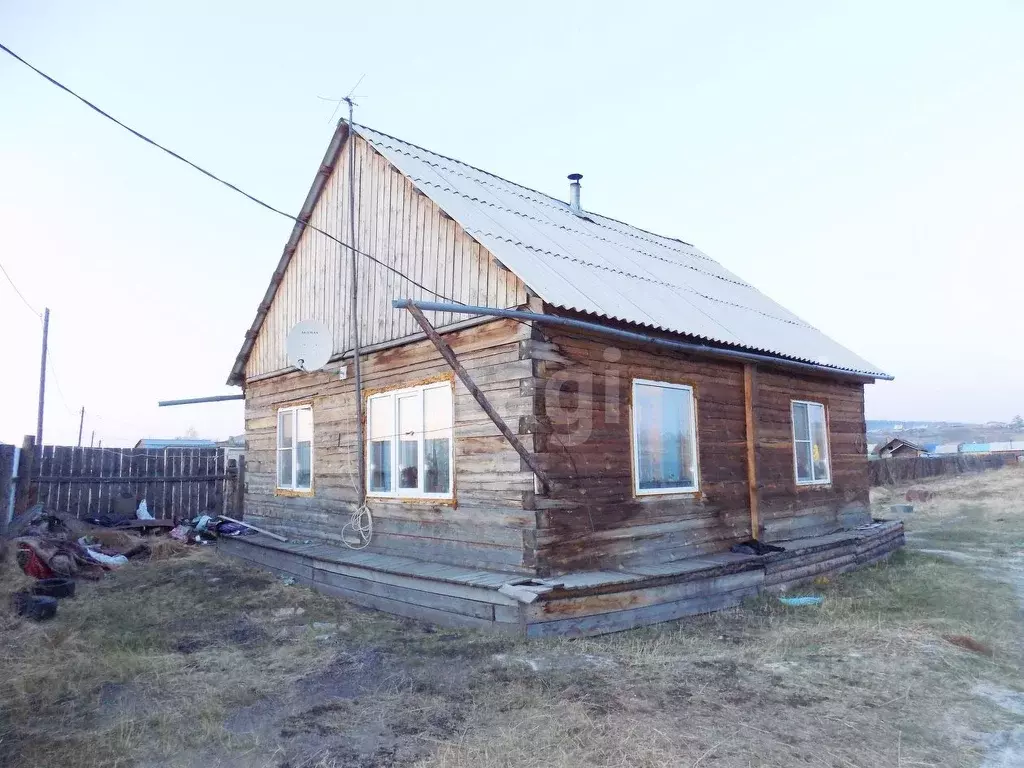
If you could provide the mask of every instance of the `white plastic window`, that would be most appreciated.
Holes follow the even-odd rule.
[[[368,398],[367,416],[368,420],[367,480],[369,493],[378,496],[429,498],[452,498],[453,434],[453,397],[451,383],[441,383],[377,394]]]
[[[278,410],[277,437],[277,485],[278,489],[307,491],[312,489],[313,431],[312,406],[297,406]]]
[[[632,422],[634,462],[634,489],[637,495],[647,495],[697,491],[699,487],[695,413],[693,391],[689,386],[634,379],[632,390]]]
[[[830,466],[827,419],[824,404],[804,401],[792,401],[792,410],[795,474],[797,483],[801,485],[826,484],[830,482]]]

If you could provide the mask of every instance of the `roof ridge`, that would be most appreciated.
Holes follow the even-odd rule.
[[[355,127],[365,129],[423,152],[466,167],[485,175],[544,198],[549,201],[553,201],[567,207],[568,203],[556,197],[519,183],[461,160],[437,152],[379,130],[370,126],[354,122]],[[675,237],[660,234],[594,211],[586,211],[586,213],[657,238],[674,242],[698,250],[694,256],[722,266],[718,262],[697,249],[693,244]],[[622,231],[601,222],[592,220],[595,225],[611,229],[625,236],[641,240],[645,239],[629,232]]]

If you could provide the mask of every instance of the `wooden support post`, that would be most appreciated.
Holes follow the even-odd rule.
[[[31,505],[31,488],[30,481],[34,463],[35,438],[31,435],[25,435],[22,445],[19,460],[17,481],[15,491],[15,497],[14,518],[21,516]]]
[[[232,512],[239,520],[244,519],[245,474],[245,456],[238,456],[237,461],[235,480],[231,502]]]
[[[438,333],[415,304],[409,303],[407,309],[423,330],[427,337],[434,345],[477,402],[507,440],[538,478],[545,492],[550,489],[550,481],[538,464],[534,455],[529,453],[523,444],[493,407],[462,365],[449,345]]]
[[[756,380],[756,365],[747,362],[744,367],[745,434],[746,438],[746,454],[747,474],[750,516],[751,538],[755,540],[760,540],[759,485],[757,477],[757,448],[756,425],[754,410],[754,404]]]
[[[0,444],[0,531],[5,531],[7,526],[10,521],[9,514],[12,510],[10,504],[13,492],[14,460],[15,446]]]
[[[44,312],[42,346],[40,370],[38,395],[37,426],[35,440],[35,444],[42,447],[44,415],[45,389],[45,384],[48,342],[48,332],[50,309],[47,307]]]

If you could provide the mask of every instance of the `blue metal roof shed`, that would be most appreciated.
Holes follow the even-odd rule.
[[[213,448],[217,447],[217,443],[213,440],[203,439],[181,438],[166,439],[154,438],[143,438],[138,441],[134,448],[149,449],[184,448]]]

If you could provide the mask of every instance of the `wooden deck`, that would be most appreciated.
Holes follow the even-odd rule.
[[[322,543],[280,543],[261,536],[220,539],[219,550],[356,604],[441,625],[509,633],[530,638],[603,634],[729,608],[761,592],[781,592],[821,576],[838,574],[879,561],[904,544],[903,525],[897,521],[885,521],[849,531],[783,542],[786,551],[761,557],[725,552],[656,565],[632,566],[625,570],[575,572],[545,579],[431,563],[410,558],[359,551]],[[532,591],[538,594],[532,602],[523,602],[521,596]]]

